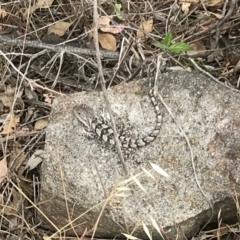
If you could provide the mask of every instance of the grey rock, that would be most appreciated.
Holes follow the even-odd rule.
[[[217,221],[218,210],[221,209],[223,222],[236,217],[236,207],[232,198],[233,192],[239,190],[240,127],[240,99],[238,94],[214,82],[208,78],[198,73],[176,72],[163,74],[159,82],[159,92],[175,118],[172,118],[164,106],[160,102],[160,107],[164,117],[161,132],[155,141],[149,145],[138,150],[132,159],[126,160],[126,165],[130,175],[126,177],[116,152],[94,139],[88,139],[84,134],[84,129],[72,113],[72,108],[75,104],[86,103],[93,107],[95,111],[108,117],[102,92],[79,93],[60,97],[54,101],[53,108],[47,130],[45,151],[48,157],[44,161],[42,165],[42,202],[41,209],[58,228],[65,226],[71,220],[78,218],[72,225],[77,225],[74,229],[80,236],[87,228],[89,236],[97,220],[100,216],[95,235],[101,237],[119,237],[122,233],[126,233],[143,238],[147,237],[140,222],[145,224],[154,237],[159,238],[159,234],[151,222],[152,217],[168,237],[182,236],[191,237],[208,221],[211,216],[210,202],[214,209],[212,221]],[[150,132],[154,128],[155,120],[155,113],[148,97],[147,81],[140,80],[126,84],[122,84],[108,91],[108,95],[115,118],[117,122],[133,128],[133,134],[142,136]],[[183,134],[178,128],[176,121],[184,131],[190,143],[197,177],[205,196],[201,192],[197,184],[194,174],[190,151]],[[167,172],[172,178],[168,179],[155,172],[151,166],[150,162],[159,166]],[[134,180],[123,182],[132,176],[140,173],[137,178],[143,189]],[[54,229],[42,216],[43,226]],[[153,178],[146,174],[141,167],[145,168],[152,174]],[[120,187],[130,187],[130,191],[118,189]],[[73,229],[69,224],[66,229]],[[67,234],[73,233],[69,230]]]

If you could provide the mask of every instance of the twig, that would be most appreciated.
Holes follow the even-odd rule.
[[[108,85],[108,89],[112,84],[112,82],[115,78],[117,74],[120,69],[121,66],[123,62],[130,50],[132,46],[133,42],[133,40],[130,41],[132,42],[127,41],[128,43],[128,46],[124,52],[120,51],[120,57],[118,62],[117,67],[113,74],[113,76],[112,76],[110,81]],[[121,50],[125,49],[124,48],[123,45],[124,40],[125,41],[127,40],[123,39],[122,42]]]
[[[34,132],[30,132],[22,134],[10,136],[2,137],[2,135],[0,135],[0,143],[7,142],[5,141],[16,139],[21,137],[25,137],[34,135],[39,133],[39,131],[32,131]]]
[[[199,31],[191,35],[186,38],[185,38],[181,41],[186,41],[192,38],[203,34],[203,33],[210,32],[211,30],[219,28],[226,20],[232,13],[234,9],[234,7],[236,4],[237,0],[232,0],[230,5],[228,13],[216,23],[201,31]]]
[[[216,29],[215,42],[213,49],[215,50],[217,47],[219,42],[220,36],[220,28],[224,23],[231,15],[235,7],[237,0],[232,0],[230,4],[229,9],[226,15],[219,20],[216,25]],[[224,10],[226,7],[227,1],[226,1],[224,6]]]
[[[16,38],[12,39],[11,36],[4,35],[0,35],[0,42],[6,43],[7,44],[11,44],[19,46],[32,47],[46,50],[47,49],[59,53],[64,52],[75,55],[74,54],[78,55],[78,57],[84,56],[90,56],[95,57],[96,55],[96,51],[94,50],[89,49],[85,48],[79,48],[68,45],[65,45],[65,42],[57,44],[57,45],[45,43],[38,41],[32,40],[34,41],[20,39]],[[108,59],[115,60],[119,59],[119,52],[115,52],[106,50],[99,50],[100,58],[103,59]],[[135,58],[133,61],[134,64],[138,66],[141,61]],[[150,62],[153,60],[151,59],[146,59],[146,62]],[[127,62],[129,59],[129,57],[126,57]]]
[[[73,53],[81,55],[93,56],[94,58],[96,55],[96,51],[94,50],[83,48],[79,48],[71,46],[63,46],[64,42],[57,45],[45,43],[38,41],[33,41],[20,39],[16,38],[12,39],[11,37],[4,35],[0,35],[0,42],[2,42],[19,46],[32,47],[36,48],[52,50],[52,51],[60,53],[64,51],[65,52],[72,54]],[[101,59],[106,58],[114,59],[118,59],[119,58],[119,54],[120,53],[111,51],[103,50],[99,50],[99,54]]]
[[[120,159],[123,166],[124,171],[127,176],[128,174],[127,167],[126,167],[120,145],[116,128],[116,124],[112,114],[112,112],[109,100],[107,94],[103,72],[100,52],[98,40],[98,28],[97,24],[98,14],[97,0],[94,0],[93,9],[93,13],[94,33],[94,41],[96,52],[96,57],[98,66],[100,81],[103,93],[104,98],[108,112],[109,112],[110,118],[112,125],[114,136],[116,144],[116,148]]]
[[[45,50],[42,50],[42,51],[35,54],[30,57],[28,61],[23,64],[22,64],[19,66],[18,66],[17,70],[13,69],[10,74],[5,77],[4,82],[6,82],[10,77],[18,72],[18,70],[22,70],[21,69],[26,67],[27,69],[28,68],[31,62],[35,59],[47,52],[46,48]],[[14,53],[10,53],[13,55],[14,55]],[[6,53],[5,55],[7,55]],[[22,56],[22,53],[21,54]],[[27,67],[26,66],[27,64]]]
[[[204,70],[196,64],[196,62],[191,58],[189,58],[189,59],[195,67],[198,70],[202,73],[207,76],[213,80],[217,83],[231,90],[232,91],[239,93],[240,93],[240,91],[239,90],[232,87],[230,87],[227,85],[221,82],[216,78],[211,75],[211,74]]]

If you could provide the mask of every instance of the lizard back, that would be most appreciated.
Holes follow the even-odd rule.
[[[88,136],[94,137],[98,138],[101,142],[107,143],[115,147],[115,142],[113,130],[108,121],[102,117],[98,117],[91,106],[85,104],[81,104],[74,106],[73,110],[74,114],[83,125],[86,131]],[[148,134],[144,137],[138,138],[132,138],[125,130],[121,130],[118,134],[118,138],[122,148],[125,149],[136,149],[145,146],[154,141],[159,134],[162,122],[162,117],[157,103],[153,91],[153,89],[150,85],[149,95],[150,99],[155,111],[156,117],[156,123],[154,129]]]

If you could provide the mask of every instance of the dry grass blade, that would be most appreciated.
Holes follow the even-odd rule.
[[[127,239],[134,240],[138,240],[139,238],[133,236],[128,234],[122,233]]]
[[[2,183],[6,178],[8,171],[7,165],[6,158],[3,158],[0,162],[0,183]]]
[[[117,187],[116,190],[117,191],[121,192],[122,191],[131,191],[131,189],[127,187]]]
[[[153,217],[151,216],[149,216],[152,223],[154,227],[158,232],[162,238],[163,240],[164,238],[157,223]]]
[[[167,178],[171,178],[170,177],[166,172],[166,171],[162,169],[162,168],[157,165],[153,163],[150,163],[153,169],[161,175]]]
[[[131,196],[131,194],[121,193],[117,193],[115,194],[114,195],[114,196],[119,197],[125,198],[126,197]]]
[[[105,87],[116,85],[125,81],[131,81],[138,77],[146,77],[150,75],[152,66],[156,74],[156,82],[161,77],[158,73],[162,71],[163,67],[166,63],[159,65],[154,56],[169,54],[169,69],[189,68],[192,72],[194,68],[228,90],[239,94],[240,79],[239,28],[239,0],[213,0],[127,1],[123,0],[119,3],[104,0],[60,1],[46,0],[24,1],[13,1],[1,0],[0,15],[1,20],[0,29],[0,69],[1,73],[0,96],[0,116],[2,120],[2,155],[0,163],[0,184],[7,184],[16,202],[6,204],[5,211],[2,215],[0,232],[7,229],[2,220],[8,221],[4,214],[12,213],[12,209],[18,209],[20,199],[28,200],[20,203],[24,211],[24,215],[19,211],[15,211],[16,225],[22,220],[22,229],[33,232],[37,229],[27,222],[25,211],[33,208],[49,220],[49,225],[53,224],[38,207],[37,201],[23,185],[33,190],[34,182],[30,176],[37,174],[37,184],[41,184],[39,180],[40,156],[35,156],[38,151],[44,147],[44,131],[38,132],[32,131],[45,128],[48,124],[48,118],[54,99],[58,96],[85,90],[91,91],[102,87],[108,110],[110,114],[115,136],[117,136],[116,125],[112,116]],[[156,164],[150,162],[151,168],[137,167],[138,174],[134,171],[134,176],[129,175],[132,171],[125,166],[136,166],[124,162],[120,145],[117,143],[119,153],[127,179],[114,186],[110,197],[105,193],[105,200],[82,214],[72,221],[68,215],[70,223],[62,228],[52,225],[56,232],[50,238],[65,233],[66,229],[73,229],[75,221],[97,207],[103,207],[95,226],[94,232],[101,223],[101,215],[111,198],[117,197],[121,200],[131,194],[131,187],[139,188],[148,194],[146,181],[157,183],[156,178],[162,178],[157,174],[169,179],[168,173]],[[239,238],[239,224],[225,227],[223,219],[224,209],[218,212],[218,228],[205,233],[200,239],[219,238],[232,232],[235,238]],[[151,239],[151,230],[163,237],[165,233],[160,222],[149,216],[154,229],[139,220],[137,228],[142,225],[142,233]],[[170,115],[178,126],[187,142],[195,178],[199,188],[211,207],[211,203],[201,188],[196,174],[194,156],[189,139],[169,110]],[[180,47],[177,43],[184,43],[192,46],[194,51],[175,54]],[[238,218],[240,214],[239,193],[235,192],[234,197]],[[157,41],[168,46],[164,54],[160,48],[153,44]],[[14,96],[8,97],[9,92],[5,91],[10,85]],[[23,104],[21,109],[16,108],[19,98]],[[139,239],[129,234],[122,234],[129,239]],[[124,49],[123,39],[127,39],[129,47]],[[18,236],[11,227],[8,234]],[[16,143],[25,147],[13,150]],[[99,43],[103,47],[112,51],[99,49]],[[3,98],[7,99],[9,104],[4,103]],[[138,59],[144,59],[144,65]],[[34,188],[35,192],[40,192],[38,188]],[[9,227],[14,223],[9,220]],[[140,44],[135,45],[136,38]],[[65,200],[68,197],[66,188]],[[171,39],[166,37],[169,32]],[[5,196],[0,191],[0,197]],[[28,172],[29,176],[22,175]],[[166,39],[170,41],[160,41]],[[25,206],[26,201],[29,205]],[[120,46],[122,41],[122,50]]]
[[[146,174],[148,176],[154,180],[155,180],[154,176],[145,168],[141,166],[141,168]]]
[[[152,237],[149,230],[145,224],[146,223],[142,222],[142,225],[145,232],[149,239],[152,240]]]
[[[132,176],[125,180],[120,183],[122,185],[128,184],[132,182],[133,181],[135,180],[133,179],[137,179],[136,178],[141,176],[142,174],[143,173],[139,173],[137,174]]]
[[[141,188],[146,194],[147,192],[142,185],[138,180],[137,178],[133,178],[134,182],[139,186],[140,190]]]

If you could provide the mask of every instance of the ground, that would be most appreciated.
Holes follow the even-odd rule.
[[[39,173],[41,161],[41,151],[44,147],[45,128],[48,124],[48,118],[53,100],[61,95],[82,91],[102,90],[125,81],[130,81],[139,76],[149,76],[157,69],[158,76],[164,71],[180,69],[191,71],[195,69],[211,77],[212,79],[226,85],[234,91],[239,91],[240,45],[239,29],[240,21],[239,1],[233,0],[189,0],[131,1],[91,0],[73,1],[69,0],[7,1],[3,0],[0,4],[0,61],[1,79],[0,90],[1,138],[2,148],[0,166],[0,175],[2,212],[1,225],[2,237],[6,239],[8,235],[24,236],[28,235],[31,239],[42,239],[44,232],[42,228],[34,228],[38,224],[35,220],[41,184]],[[225,237],[232,232],[230,230],[225,233]],[[217,229],[211,229],[212,233],[222,228]]]

